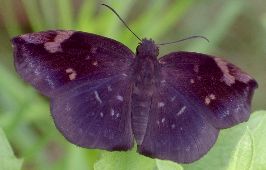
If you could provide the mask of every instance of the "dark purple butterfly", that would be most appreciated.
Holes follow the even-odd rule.
[[[256,81],[237,67],[220,58],[192,52],[175,52],[168,54],[157,60],[159,50],[153,40],[143,39],[136,49],[136,56],[129,48],[114,40],[97,35],[75,31],[65,31],[57,30],[21,35],[13,39],[15,63],[16,69],[23,79],[30,83],[42,93],[51,99],[51,111],[55,124],[61,133],[72,143],[85,148],[98,148],[112,151],[117,150],[128,150],[132,148],[135,139],[138,146],[138,152],[147,156],[162,159],[166,159],[181,163],[188,163],[196,160],[203,156],[214,145],[220,129],[228,128],[247,120],[250,115],[250,105],[254,90],[257,86]]]

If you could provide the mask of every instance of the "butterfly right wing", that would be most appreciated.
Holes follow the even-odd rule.
[[[131,100],[130,98],[131,94],[132,84],[126,75],[119,74],[114,77],[104,79],[91,82],[87,82],[77,86],[73,86],[67,91],[51,99],[51,111],[56,126],[66,139],[72,143],[85,148],[95,148],[109,150],[127,150],[133,147],[133,138],[131,124],[131,106],[130,108]]]
[[[144,138],[143,142],[139,144],[138,151],[143,154],[152,157],[171,160],[183,163],[189,163],[198,159],[206,153],[212,147],[216,140],[218,135],[219,129],[228,128],[241,122],[249,120],[251,99],[257,85],[256,81],[250,76],[242,71],[237,67],[218,57],[213,58],[204,54],[188,52],[175,52],[162,57],[159,61],[161,65],[161,71],[160,80],[153,93],[152,102],[149,113],[148,126],[145,130]]]

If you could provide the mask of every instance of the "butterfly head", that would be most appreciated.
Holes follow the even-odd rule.
[[[136,53],[137,55],[142,56],[150,57],[154,57],[156,58],[159,54],[159,49],[158,47],[152,39],[142,39],[141,43],[137,46]]]

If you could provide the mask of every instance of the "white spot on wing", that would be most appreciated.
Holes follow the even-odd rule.
[[[70,38],[70,36],[75,32],[71,31],[56,31],[57,35],[55,37],[53,42],[48,42],[44,43],[44,47],[48,52],[53,53],[57,52],[62,51],[61,44],[61,43]]]
[[[176,96],[174,96],[171,98],[171,102],[173,102],[176,98]]]
[[[55,87],[55,86],[51,78],[49,77],[51,76],[46,76],[45,80],[48,84],[50,88],[54,89]]]
[[[252,77],[245,73],[239,71],[235,73],[237,74],[235,75],[237,80],[244,83],[248,83],[251,79],[252,81]]]
[[[111,116],[114,116],[115,113],[113,109],[111,109]]]
[[[85,59],[85,60],[89,60],[90,58],[89,54]]]
[[[96,53],[97,49],[97,47],[92,47],[90,50],[91,53],[94,54]]]
[[[210,94],[209,96],[211,100],[215,100],[216,98],[214,94]]]
[[[161,60],[159,60],[159,63],[164,64],[166,64],[166,62]]]
[[[235,83],[235,80],[237,80],[244,83],[248,83],[251,79],[252,81],[252,77],[248,75],[248,74],[241,71],[241,69],[240,69],[235,66],[231,68],[231,74],[227,65],[228,63],[224,60],[220,58],[214,58],[214,59],[221,70],[222,70],[223,74],[223,78],[221,80],[225,82],[228,86],[230,86]]]
[[[160,108],[165,106],[165,103],[163,102],[159,102],[158,105],[159,109]]]
[[[34,74],[37,76],[39,76],[41,74],[41,70],[40,67],[37,66],[34,70]]]
[[[162,118],[161,122],[164,123],[166,119],[164,118]]]
[[[175,124],[172,124],[171,127],[173,130],[175,128]]]
[[[101,100],[97,91],[94,91],[95,96],[96,100],[100,103],[102,103],[102,100]]]
[[[76,79],[77,74],[75,70],[71,68],[69,68],[65,70],[67,74],[68,72],[69,76],[69,79],[72,80]]]
[[[98,64],[97,60],[96,62],[95,60],[92,64],[95,66],[99,65]]]
[[[103,117],[104,116],[102,111],[101,113],[100,111],[100,116]]]
[[[210,99],[208,96],[206,97],[205,98],[205,104],[208,105],[209,105],[211,100]]]
[[[217,97],[213,94],[211,94],[205,97],[205,104],[208,105],[211,103],[211,100],[215,100],[216,98]]]
[[[123,97],[121,95],[117,95],[116,97],[119,101],[123,101]]]
[[[70,103],[67,103],[65,109],[68,113],[71,109],[70,105],[68,104]]]
[[[194,79],[190,79],[190,83],[193,84],[195,83]]]
[[[240,104],[236,106],[236,108],[234,110],[235,113],[239,114],[241,110],[241,108],[244,107]],[[242,106],[242,107],[241,107]]]
[[[186,106],[184,106],[178,111],[177,116],[179,116],[184,113],[184,112],[186,108]]]
[[[111,86],[109,85],[108,84],[107,88],[110,93],[112,90]]]
[[[195,64],[193,69],[194,71],[194,72],[198,73],[199,71],[199,65]]]
[[[234,67],[233,67],[231,71],[232,71],[232,75],[235,76],[235,79],[243,83],[248,83],[251,79],[252,81],[252,77],[247,74],[248,73],[243,72],[240,68]]]
[[[227,65],[227,62],[224,60],[220,58],[217,57],[215,58],[214,59],[216,63],[223,73],[223,78],[222,76],[221,81],[225,82],[228,86],[230,86],[235,83],[235,77],[230,74],[229,69]]]
[[[220,118],[225,118],[229,116],[230,114],[229,110],[226,110],[224,113],[220,114],[219,115]]]
[[[128,75],[126,73],[122,73],[123,76],[127,77]]]

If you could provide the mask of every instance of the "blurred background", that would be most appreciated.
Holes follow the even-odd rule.
[[[177,44],[168,45],[160,48],[160,56],[172,51],[184,50],[205,53],[225,58],[249,73],[258,81],[259,87],[255,93],[253,104],[253,110],[266,109],[265,96],[266,92],[266,0],[226,0],[222,1],[204,0],[200,1],[192,0],[115,0],[102,1],[90,0],[0,0],[0,126],[6,134],[17,157],[23,158],[23,169],[34,170],[79,169],[93,169],[94,164],[99,158],[102,151],[96,150],[82,149],[69,144],[57,131],[50,116],[48,99],[42,96],[30,86],[23,82],[15,72],[13,65],[13,59],[10,38],[20,34],[51,29],[70,29],[84,31],[106,36],[119,41],[135,51],[138,41],[126,28],[111,11],[99,4],[106,3],[115,9],[137,35],[141,37],[152,38],[158,43],[176,40],[193,35],[203,35],[209,38],[210,43],[196,39]],[[190,169],[189,165],[184,169]]]

